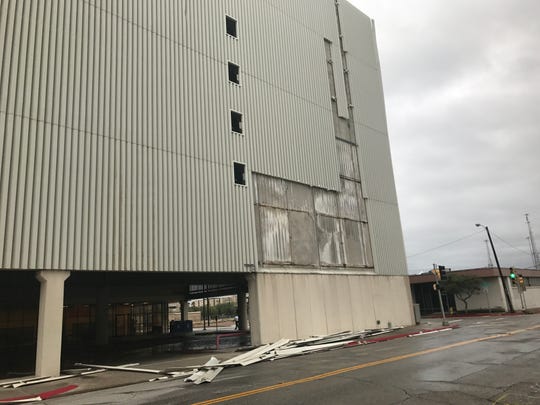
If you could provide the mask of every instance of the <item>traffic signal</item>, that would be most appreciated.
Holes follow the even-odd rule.
[[[439,279],[444,280],[448,279],[447,278],[447,272],[445,268],[445,266],[438,266],[439,274]]]
[[[510,274],[509,276],[511,280],[513,286],[514,285],[516,284],[516,275],[513,268],[510,268]]]
[[[435,275],[437,281],[440,280],[441,280],[441,274],[439,269],[437,268],[434,269],[430,271]]]
[[[522,291],[524,291],[526,290],[524,277],[522,275],[518,275],[518,282],[520,286]]]
[[[434,291],[438,291],[440,288],[438,284],[439,283],[434,283],[432,286],[432,287]]]

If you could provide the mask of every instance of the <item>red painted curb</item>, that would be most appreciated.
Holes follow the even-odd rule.
[[[37,394],[24,396],[13,398],[0,399],[0,403],[15,403],[21,401],[32,399],[39,400],[45,400],[64,393],[72,390],[78,387],[77,385],[70,385],[68,386],[49,391],[44,392]]]
[[[413,336],[420,335],[431,332],[436,332],[441,330],[454,329],[460,327],[457,325],[453,325],[451,326],[447,326],[438,328],[430,329],[422,329],[422,330],[410,333],[406,333],[376,338],[364,340],[361,340],[347,344],[346,347],[350,347],[355,346],[362,344],[368,344],[381,342],[388,341],[401,338]]]

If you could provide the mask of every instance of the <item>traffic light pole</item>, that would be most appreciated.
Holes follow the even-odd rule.
[[[439,274],[441,273],[437,273],[438,269],[436,265],[434,263],[434,270],[433,272],[435,276],[436,286],[437,284],[437,291],[441,310],[442,316],[442,326],[449,326],[449,324],[446,320],[443,301],[439,282],[439,277],[437,274],[441,275]]]
[[[515,312],[509,293],[507,285],[503,277],[497,254],[495,250],[494,246],[488,226],[483,226],[486,230],[494,256],[498,270],[499,276],[502,283],[506,299],[509,309],[510,312],[513,313]]]

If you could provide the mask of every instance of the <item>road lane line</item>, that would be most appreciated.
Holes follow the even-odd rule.
[[[497,404],[509,395],[508,393],[505,393],[494,402],[493,401],[493,405]]]
[[[474,343],[481,342],[514,335],[530,331],[536,329],[540,329],[540,324],[530,327],[485,337],[472,339],[421,351],[374,361],[336,370],[321,374],[305,378],[294,380],[252,390],[195,403],[191,405],[211,405],[250,396],[305,383],[319,380],[338,375],[366,368],[404,360],[411,358],[459,347]]]

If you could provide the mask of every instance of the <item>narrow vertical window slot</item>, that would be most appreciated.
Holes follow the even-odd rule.
[[[243,132],[243,117],[241,113],[235,111],[231,111],[231,130],[236,133],[242,134]]]
[[[226,33],[231,36],[235,38],[238,38],[238,33],[237,20],[229,16],[226,16]]]
[[[235,184],[245,186],[246,184],[246,165],[238,162],[234,162],[234,180]]]
[[[231,82],[239,85],[240,83],[240,70],[239,66],[231,62],[228,62],[228,80]]]

